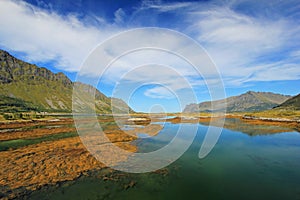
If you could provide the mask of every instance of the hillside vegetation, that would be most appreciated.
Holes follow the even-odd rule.
[[[299,110],[300,112],[300,94],[297,95],[289,99],[275,108],[275,109],[279,109],[294,110]]]
[[[114,111],[119,112],[126,110],[133,112],[126,103],[119,99],[109,98],[92,86],[82,83],[74,83],[66,76],[62,73],[54,73],[49,70],[23,61],[11,56],[8,52],[0,50],[0,96],[1,94],[0,109],[0,113],[9,112],[46,111],[49,112],[72,112],[72,102],[73,86],[76,84],[80,94],[76,95],[78,102],[85,103],[86,100],[90,95],[95,93],[95,102],[89,105],[91,110],[95,106],[97,113],[107,114],[112,112],[111,101],[118,101],[117,105],[114,109]]]

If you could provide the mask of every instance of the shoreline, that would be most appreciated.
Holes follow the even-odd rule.
[[[0,194],[3,194],[0,199],[12,199],[18,196],[27,195],[34,191],[44,187],[58,185],[67,181],[72,181],[77,179],[93,170],[100,171],[107,168],[107,167],[95,159],[86,149],[78,135],[72,137],[56,139],[52,141],[48,140],[15,148],[10,147],[5,150],[0,151],[0,160],[2,164],[0,167]],[[56,137],[56,135],[65,134],[59,132],[72,131],[76,131],[74,127],[68,127],[74,123],[72,118],[47,119],[30,121],[14,121],[11,123],[0,123],[0,129],[6,130],[0,133],[3,141],[0,142],[19,140],[23,141],[42,138],[48,135],[52,137]],[[157,124],[151,124],[144,127],[139,127],[129,130],[122,130],[115,125],[109,123],[114,119],[112,118],[99,119],[99,123],[104,123],[109,122],[104,131],[109,140],[117,146],[126,150],[132,153],[137,151],[137,147],[130,142],[138,138],[138,133],[145,132],[149,137],[157,135],[163,127]],[[107,155],[111,160],[120,162],[125,161],[127,157],[116,158],[112,157],[113,153],[108,149]],[[91,145],[94,145],[94,137],[92,133],[88,140],[92,142]],[[24,170],[25,165],[30,171]],[[63,127],[53,125],[61,124]]]
[[[81,177],[86,175],[92,170],[100,171],[107,168],[92,157],[86,150],[82,144],[79,137],[72,137],[70,138],[64,138],[52,141],[43,141],[43,142],[5,151],[0,151],[0,159],[2,163],[1,169],[2,173],[1,182],[1,188],[0,192],[6,195],[7,199],[15,198],[9,195],[30,195],[31,192],[47,186],[55,186],[68,181],[74,181]],[[300,132],[300,124],[299,120],[286,119],[282,118],[269,118],[249,116],[238,114],[228,114],[223,116],[187,116],[177,115],[169,119],[153,118],[152,122],[189,123],[202,123],[207,124],[212,120],[217,120],[221,118],[235,118],[243,121],[244,123],[254,127],[261,125],[279,126],[291,128]],[[150,124],[149,126],[141,127],[137,127],[133,129],[125,131],[120,129],[116,129],[116,125],[109,125],[105,131],[109,139],[118,146],[134,153],[139,149],[130,142],[138,138],[136,133],[145,132],[150,136],[154,136],[158,134],[163,127],[159,124]],[[62,127],[46,128],[40,126],[59,124],[67,125],[75,123],[72,118],[53,118],[34,121],[6,123],[0,123],[0,129],[26,128],[31,126],[36,127],[34,132],[44,131],[43,134],[55,135],[57,131],[63,131]],[[16,134],[16,139],[41,137],[41,135],[33,132],[29,134],[28,130],[18,130],[11,132],[3,132],[0,134]],[[144,116],[143,120],[136,118],[129,120],[129,124],[140,121],[149,121]],[[23,172],[21,166],[25,166],[34,171],[35,173]],[[111,122],[114,118],[104,118],[98,122]],[[13,169],[15,173],[8,176],[8,172]],[[60,166],[66,168],[62,171]],[[128,119],[123,119],[125,123]],[[77,161],[80,156],[80,162]]]
[[[295,122],[300,123],[300,119],[298,120],[294,119],[282,118],[275,117],[277,118],[268,117],[264,117],[250,116],[249,116],[246,115],[241,118],[248,120],[259,120],[263,121],[278,122]]]

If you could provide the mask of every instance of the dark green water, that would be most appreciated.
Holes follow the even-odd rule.
[[[300,199],[300,133],[290,130],[289,131],[275,134],[267,134],[265,129],[261,131],[267,135],[261,135],[251,136],[242,132],[226,129],[224,129],[220,138],[217,144],[213,150],[205,159],[198,159],[198,153],[207,129],[207,126],[199,124],[198,133],[192,145],[181,158],[166,168],[167,174],[146,173],[142,174],[130,174],[117,171],[113,172],[114,176],[121,175],[117,180],[103,180],[99,175],[105,171],[95,172],[91,177],[82,177],[75,181],[63,183],[58,187],[46,187],[31,194],[29,199],[123,199],[232,199],[285,199]],[[135,142],[138,146],[140,152],[146,152],[157,149],[163,146],[173,137],[180,124],[174,124],[166,123],[164,129],[157,136],[146,139],[141,139]],[[279,127],[266,127],[271,130]],[[181,124],[184,126],[192,126],[189,124]],[[254,127],[248,126],[249,130]],[[132,182],[130,187],[126,186]]]

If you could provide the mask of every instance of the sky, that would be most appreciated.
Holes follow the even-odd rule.
[[[273,0],[251,1],[253,0],[177,1],[148,0],[140,1],[116,1],[78,0],[69,1],[61,0],[25,0],[0,0],[0,48],[23,60],[51,70],[55,72],[63,72],[74,82],[84,63],[92,52],[101,44],[116,35],[136,28],[153,27],[163,28],[180,32],[193,40],[202,47],[219,72],[224,85],[226,96],[238,95],[247,91],[265,91],[293,95],[300,93],[300,2],[296,0],[289,0],[285,1]],[[211,96],[206,84],[212,84],[216,81],[216,77],[205,78],[196,74],[191,66],[172,54],[166,52],[150,50],[145,50],[138,52],[134,52],[121,58],[111,65],[96,87],[106,95],[123,98],[135,110],[144,112],[157,111],[177,112],[182,110],[186,104],[210,100]],[[111,51],[120,47],[139,43],[141,38],[153,37],[146,32],[138,36],[133,36],[123,43],[113,44],[109,47]],[[157,44],[168,45],[171,41],[174,49],[183,49],[187,46],[180,42],[160,36],[155,38]],[[130,97],[125,98],[126,87],[131,87]],[[196,99],[190,97],[189,88],[196,94]]]

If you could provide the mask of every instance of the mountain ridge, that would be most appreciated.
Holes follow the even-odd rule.
[[[3,100],[0,109],[0,113],[10,109],[5,107],[6,103],[9,107],[10,101],[14,107],[13,111],[28,111],[32,110],[34,111],[65,112],[72,112],[72,102],[73,86],[76,84],[79,88],[81,93],[78,97],[82,103],[93,91],[95,93],[95,107],[97,112],[106,114],[112,112],[111,103],[115,98],[111,98],[106,96],[97,89],[90,85],[78,82],[72,82],[63,72],[54,73],[50,70],[43,67],[39,67],[36,65],[28,63],[16,58],[4,50],[0,50],[0,94]],[[114,111],[119,112],[123,112],[124,110],[128,110],[131,112],[135,112],[123,101],[118,99],[119,105],[114,107]],[[92,109],[94,105],[90,105]]]
[[[297,95],[291,98],[279,105],[274,108],[275,109],[279,109],[294,110],[300,110],[300,94]]]
[[[214,101],[213,100],[215,108],[213,111],[210,106],[212,105],[210,101],[202,102],[198,104],[190,104],[185,107],[183,111],[187,113],[200,112],[224,112],[225,110],[228,112],[241,112],[258,111],[270,109],[282,103],[293,96],[273,93],[271,92],[261,92],[249,91],[238,96],[232,96],[227,98]]]

